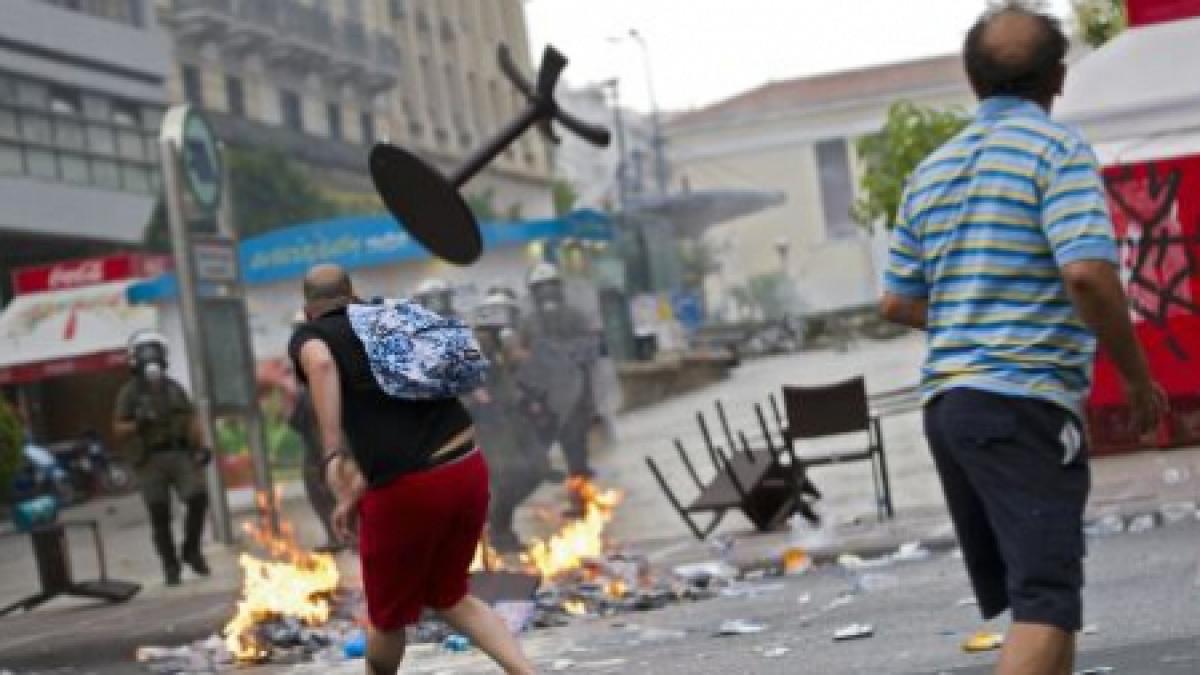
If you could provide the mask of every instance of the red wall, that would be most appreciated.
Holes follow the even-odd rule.
[[[1134,26],[1158,23],[1192,17],[1200,16],[1200,0],[1127,0],[1130,24]]]
[[[1164,386],[1171,400],[1171,417],[1155,439],[1139,439],[1130,433],[1119,378],[1111,360],[1103,352],[1097,360],[1094,387],[1089,406],[1089,419],[1095,447],[1100,453],[1125,450],[1144,445],[1168,446],[1200,443],[1200,155],[1105,169],[1104,176],[1116,233],[1121,244],[1122,266],[1137,334],[1149,358],[1154,377]]]

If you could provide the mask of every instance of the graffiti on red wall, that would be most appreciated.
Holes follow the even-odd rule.
[[[1121,250],[1122,271],[1138,336],[1150,361],[1152,371],[1171,397],[1172,416],[1158,440],[1160,445],[1200,441],[1195,416],[1200,414],[1200,156],[1195,156],[1107,168],[1104,177],[1115,231]],[[1137,445],[1139,441],[1120,428],[1127,420],[1122,404],[1123,393],[1115,367],[1104,353],[1098,358],[1090,414],[1096,444]]]

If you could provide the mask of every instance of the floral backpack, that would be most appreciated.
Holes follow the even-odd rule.
[[[399,399],[420,400],[455,398],[471,392],[483,383],[489,366],[471,329],[461,320],[441,316],[412,301],[403,299],[376,304],[353,304],[346,309],[354,332],[365,348],[370,369],[379,388],[388,395]]]

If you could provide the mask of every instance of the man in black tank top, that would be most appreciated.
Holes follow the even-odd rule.
[[[368,673],[397,673],[405,650],[405,627],[416,623],[424,607],[436,609],[451,626],[467,635],[508,673],[533,673],[533,669],[501,618],[485,604],[468,594],[469,569],[486,520],[489,499],[487,464],[474,445],[474,428],[470,415],[457,399],[418,401],[389,397],[376,383],[364,347],[350,324],[346,307],[357,302],[349,276],[335,264],[312,267],[304,281],[305,313],[308,321],[297,328],[288,347],[298,377],[308,385],[319,431],[327,480],[338,501],[332,519],[341,536],[348,541],[357,534],[370,626],[367,654]]]

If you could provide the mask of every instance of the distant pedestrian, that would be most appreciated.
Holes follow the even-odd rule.
[[[487,464],[475,445],[475,430],[470,416],[457,398],[418,400],[396,398],[385,393],[372,372],[372,359],[351,323],[349,312],[358,301],[347,273],[335,265],[318,265],[309,271],[303,285],[307,322],[295,330],[288,350],[299,378],[308,385],[319,428],[327,475],[338,501],[333,518],[341,537],[350,539],[355,520],[370,627],[366,654],[368,674],[396,673],[404,656],[406,626],[417,623],[424,607],[436,609],[451,626],[467,635],[509,673],[534,672],[503,620],[481,601],[468,594],[469,569],[485,524],[489,502]]]
[[[995,672],[1010,675],[1056,675],[1072,673],[1076,632],[1081,628],[1084,543],[1082,520],[1090,485],[1083,414],[1097,338],[1120,368],[1135,427],[1144,434],[1157,426],[1165,410],[1165,394],[1154,381],[1134,333],[1118,271],[1118,256],[1095,155],[1077,132],[1051,120],[1047,113],[1064,84],[1068,42],[1057,19],[1012,2],[987,12],[967,34],[964,53],[967,75],[981,103],[974,120],[964,131],[926,159],[911,176],[892,237],[882,312],[891,320],[928,331],[928,353],[923,370],[926,433],[982,614],[989,619],[1010,608],[1013,621]]]

